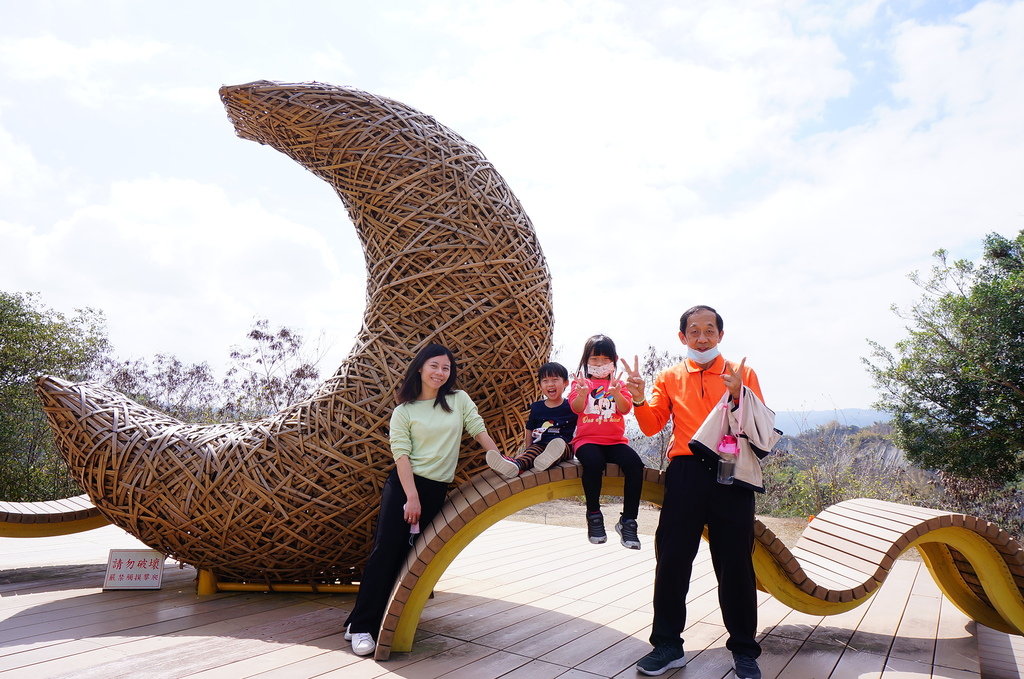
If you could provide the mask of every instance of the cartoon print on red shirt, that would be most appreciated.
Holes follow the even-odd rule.
[[[629,444],[625,432],[625,413],[621,413],[610,391],[610,380],[590,380],[592,387],[584,400],[583,409],[580,413],[574,438],[572,443],[574,451],[586,443],[594,443],[602,445]],[[627,405],[627,412],[631,409]]]
[[[617,408],[614,399],[609,392],[607,385],[603,385],[597,387],[590,392],[583,415],[598,415],[598,421],[607,421],[612,419],[617,413]]]

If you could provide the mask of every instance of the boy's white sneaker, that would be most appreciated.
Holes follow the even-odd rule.
[[[566,450],[567,445],[565,440],[561,438],[556,438],[549,442],[543,451],[534,459],[533,468],[537,471],[544,471],[561,459]]]
[[[515,479],[520,473],[520,469],[518,465],[509,458],[501,454],[496,450],[487,450],[485,456],[486,461],[489,467],[497,473],[509,479]]]

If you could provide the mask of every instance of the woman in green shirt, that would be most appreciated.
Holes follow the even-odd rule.
[[[451,351],[439,344],[430,344],[419,352],[408,369],[397,395],[398,404],[390,419],[390,445],[396,464],[383,487],[373,548],[367,562],[355,604],[346,624],[345,638],[351,640],[353,652],[360,656],[372,653],[391,591],[412,542],[410,528],[418,532],[418,525],[429,523],[441,508],[454,475],[463,431],[471,435],[485,450],[497,450],[474,403],[464,391],[456,390],[457,368],[455,358]]]

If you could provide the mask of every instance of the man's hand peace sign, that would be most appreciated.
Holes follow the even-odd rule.
[[[624,358],[620,358],[627,376],[626,385],[634,402],[643,400],[645,392],[645,381],[639,370],[639,361],[638,356],[634,356],[633,366],[631,367]]]
[[[727,360],[726,365],[726,371],[722,376],[723,380],[729,391],[732,398],[735,400],[739,399],[742,386],[742,375],[746,357],[743,357],[737,369],[733,370],[732,366]]]

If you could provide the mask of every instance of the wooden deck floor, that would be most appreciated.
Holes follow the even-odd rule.
[[[653,575],[653,538],[646,537],[643,551],[625,550],[616,543],[591,546],[580,529],[503,521],[486,531],[453,562],[424,611],[413,651],[381,664],[352,654],[340,628],[354,595],[316,595],[227,593],[198,598],[193,589],[194,571],[168,564],[161,591],[101,591],[108,549],[140,546],[114,526],[60,538],[0,539],[0,675],[7,677],[131,677],[387,678],[518,679],[637,677],[634,662],[648,651]],[[803,615],[760,594],[761,664],[765,678],[944,677],[1018,677],[1019,639],[979,628],[944,599],[921,564],[902,560],[869,605],[829,618]],[[732,676],[707,548],[700,553],[692,587],[686,643],[689,666],[664,676],[691,679],[719,679]],[[979,661],[979,635],[985,656]]]

